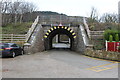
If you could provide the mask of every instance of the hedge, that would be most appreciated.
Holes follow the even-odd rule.
[[[103,35],[104,35],[104,39],[108,41],[109,41],[109,38],[111,34],[113,37],[113,41],[116,41],[116,34],[117,34],[119,41],[120,41],[119,37],[120,39],[120,31],[116,30],[106,30]]]

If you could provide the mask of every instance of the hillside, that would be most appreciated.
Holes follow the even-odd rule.
[[[57,12],[47,11],[35,11],[31,13],[27,13],[23,14],[22,22],[21,25],[18,19],[18,22],[15,26],[14,22],[9,22],[6,26],[6,24],[2,26],[2,33],[5,34],[23,34],[27,33],[27,32],[29,28],[36,18],[38,15],[40,19],[39,22],[41,24],[59,24],[61,20],[62,25],[63,24],[68,24],[66,25],[70,24],[74,24],[72,25],[77,24],[79,24],[83,21],[81,16],[67,16],[66,14],[62,14]],[[3,17],[7,19],[5,20],[9,20],[13,21],[12,20],[14,21],[14,17],[10,16],[12,17],[8,16],[11,14],[7,14],[5,15],[4,13]],[[21,17],[19,13],[17,16],[19,20],[20,16]]]
[[[15,27],[15,24],[11,23],[12,24],[7,24],[7,25],[2,27],[2,34],[26,34],[30,27],[31,27],[32,23],[33,22],[27,22],[23,23],[17,23]]]

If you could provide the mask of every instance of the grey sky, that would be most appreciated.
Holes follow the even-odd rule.
[[[119,0],[24,0],[27,1],[32,2],[36,4],[38,6],[38,10],[43,11],[52,11],[62,13],[73,16],[89,16],[90,12],[92,7],[95,7],[96,8],[99,15],[103,14],[104,13],[118,13],[118,4]]]

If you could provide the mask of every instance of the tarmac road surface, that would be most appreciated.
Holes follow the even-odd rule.
[[[69,50],[65,49],[66,50],[60,49],[54,49],[54,50],[42,52],[41,53],[37,53],[29,55],[26,55],[18,56],[14,58],[3,58],[2,61],[2,68],[3,66],[1,73],[2,71],[2,77],[5,78],[118,78],[118,63],[116,62],[114,62],[103,60],[92,58],[82,55],[80,55],[80,53],[73,52]]]

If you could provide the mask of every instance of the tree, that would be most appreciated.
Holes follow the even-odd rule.
[[[14,19],[15,17],[15,24],[16,26],[17,18],[18,13],[19,15],[20,7],[21,3],[19,2],[14,2],[12,6],[11,7],[13,11],[13,12],[15,15]]]
[[[9,5],[10,7],[11,2],[7,0],[2,1],[4,0],[2,0],[0,3],[1,3],[1,13],[7,13],[8,11]]]
[[[98,16],[97,11],[93,6],[92,8],[89,19],[88,18],[89,23],[99,22],[98,21]]]
[[[3,22],[1,23],[5,24],[10,22],[14,22],[16,26],[16,23],[19,21],[21,24],[23,21],[23,14],[28,13],[26,12],[31,13],[37,9],[37,8],[33,3],[22,1],[17,0],[13,2],[12,2],[8,0],[3,0],[5,1],[2,0],[0,3],[1,7],[0,5],[1,9],[1,12],[3,16],[2,18],[4,19],[2,20]]]
[[[8,10],[11,4],[11,2],[7,0],[2,1],[4,0],[2,0],[0,3],[0,11],[2,14],[2,23],[7,24],[8,22],[8,20],[6,16],[5,17],[6,13],[10,12]]]
[[[20,23],[21,23],[23,18],[23,14],[28,12],[31,13],[37,9],[35,5],[33,3],[23,2],[22,3],[20,6],[20,11],[19,9],[20,13],[19,11],[20,17]]]
[[[118,21],[118,15],[113,13],[113,14],[106,13],[104,14],[103,15],[100,19],[101,22],[108,23],[117,23]]]

